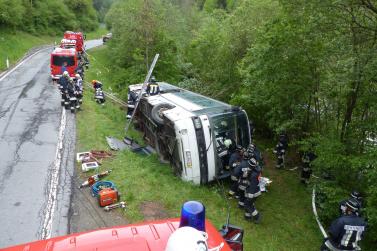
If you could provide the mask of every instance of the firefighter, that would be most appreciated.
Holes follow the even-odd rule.
[[[275,148],[274,152],[276,155],[277,159],[276,168],[281,169],[279,168],[284,168],[284,164],[286,151],[284,146],[283,143],[279,142],[278,143]]]
[[[68,106],[69,102],[67,95],[67,90],[68,84],[70,80],[69,73],[66,71],[64,71],[61,77],[60,77],[58,82],[61,93],[61,104],[65,106]]]
[[[261,174],[261,170],[255,158],[251,158],[248,162],[249,165],[246,176],[247,176],[249,183],[245,191],[245,219],[249,220],[253,220],[256,224],[260,223],[261,217],[261,215],[255,207],[255,202],[257,198],[261,195],[261,193],[259,185],[259,179]]]
[[[92,80],[92,85],[95,90],[100,89],[102,89],[102,85],[103,86],[101,82],[97,80]]]
[[[76,96],[80,105],[82,103],[83,93],[83,81],[80,75],[78,74],[74,75],[76,76],[75,88],[76,92]]]
[[[364,235],[367,225],[366,221],[358,215],[358,213],[360,206],[357,200],[351,197],[346,203],[345,214],[333,221],[328,231],[329,237],[325,239],[321,247],[321,251],[336,250],[334,251],[343,250],[354,250],[352,251],[360,250],[359,243],[357,242],[361,241]]]
[[[263,169],[263,158],[262,154],[256,146],[255,144],[251,143],[250,143],[247,149],[251,154],[257,161],[260,168]]]
[[[302,165],[301,176],[300,178],[302,183],[304,184],[308,184],[312,173],[311,163],[317,156],[311,151],[305,151],[301,159],[302,161]]]
[[[159,86],[155,78],[152,76],[147,86],[146,93],[151,96],[159,94],[160,90]]]
[[[232,173],[234,173],[231,175],[238,178],[237,184],[237,188],[236,189],[232,189],[233,192],[235,192],[235,198],[239,198],[238,205],[242,209],[245,205],[245,192],[246,188],[249,184],[248,177],[246,176],[247,172],[246,172],[249,167],[248,161],[250,158],[250,152],[246,151],[244,151],[243,156],[243,158],[239,166],[234,169]],[[235,180],[234,177],[233,180]]]
[[[357,212],[358,215],[361,215],[362,200],[362,196],[361,195],[358,191],[354,190],[353,190],[350,195],[350,198],[356,199],[359,204],[360,207],[358,211]],[[340,216],[343,215],[347,214],[346,213],[347,206],[346,206],[348,199],[344,200],[339,203],[339,212]]]
[[[128,90],[127,108],[127,114],[126,118],[129,119],[131,119],[133,113],[138,100],[138,96],[137,93],[134,92],[129,89]]]
[[[231,184],[229,192],[228,191],[229,196],[239,199],[238,184],[239,179],[241,175],[241,169],[240,165],[242,161],[243,157],[243,151],[244,153],[242,146],[238,145],[236,146],[236,150],[235,152],[231,154],[229,161],[229,166],[231,170]]]

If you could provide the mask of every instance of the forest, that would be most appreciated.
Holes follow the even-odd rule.
[[[105,18],[107,26],[113,33],[113,39],[109,45],[109,57],[113,60],[112,79],[118,90],[125,97],[127,85],[141,82],[155,53],[161,53],[155,72],[156,78],[244,108],[255,125],[257,137],[274,140],[277,134],[284,131],[289,135],[291,152],[314,151],[318,158],[313,162],[316,179],[311,179],[311,186],[317,186],[319,211],[321,219],[327,226],[338,214],[338,202],[355,189],[363,194],[363,215],[367,218],[369,226],[367,236],[369,243],[377,244],[377,139],[376,86],[377,74],[377,2],[372,0],[181,0],[119,0],[114,3]]]
[[[0,28],[5,28],[13,30],[19,30],[35,34],[46,34],[53,35],[60,34],[67,30],[75,30],[80,29],[86,31],[90,31],[95,30],[98,26],[98,16],[92,0],[0,0]],[[102,8],[102,5],[97,5],[98,8]],[[110,2],[107,0],[103,2]]]

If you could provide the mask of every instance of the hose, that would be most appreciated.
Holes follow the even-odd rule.
[[[113,182],[109,181],[99,181],[92,185],[91,189],[92,195],[93,197],[97,197],[99,192],[100,191],[105,188],[107,188],[116,189],[115,184]]]

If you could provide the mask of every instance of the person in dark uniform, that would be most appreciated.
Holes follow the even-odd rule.
[[[61,92],[61,105],[68,105],[69,101],[67,95],[67,89],[70,78],[69,73],[66,71],[64,71],[62,75],[59,79],[58,82],[59,88]]]
[[[146,93],[151,96],[159,94],[160,90],[159,86],[155,78],[152,76],[147,86]]]
[[[128,89],[127,109],[127,119],[131,119],[133,113],[137,102],[138,101],[138,97],[137,93]]]
[[[357,200],[358,202],[360,207],[356,213],[360,216],[361,216],[362,198],[361,194],[358,191],[354,190],[353,190],[350,195],[350,198],[353,198]],[[339,215],[345,215],[346,213],[347,206],[346,206],[348,199],[345,199],[339,203]]]
[[[281,169],[279,168],[284,168],[285,163],[284,165],[286,151],[284,146],[280,141],[276,146],[274,152],[276,155],[277,159],[276,168]]]
[[[238,186],[238,182],[241,175],[241,169],[240,165],[243,158],[243,150],[242,146],[238,145],[237,145],[234,153],[232,153],[229,159],[229,165],[231,172],[231,184],[230,188],[228,192],[229,196],[233,196],[238,199],[239,197]]]
[[[302,165],[301,176],[300,178],[302,183],[304,184],[308,184],[312,173],[311,163],[317,156],[311,151],[306,151],[303,153],[302,160]]]
[[[329,237],[325,239],[321,247],[321,251],[328,251],[351,250],[353,251],[360,250],[359,243],[362,239],[367,226],[367,224],[365,220],[357,214],[360,206],[357,200],[351,197],[346,203],[345,214],[333,221],[328,231]]]
[[[245,205],[245,191],[247,187],[249,184],[248,176],[247,175],[247,171],[249,168],[248,160],[251,158],[250,154],[248,151],[244,151],[243,155],[243,159],[239,165],[239,169],[236,168],[234,171],[236,177],[238,177],[238,183],[237,181],[238,188],[237,193],[239,196],[238,206],[242,209]]]
[[[261,174],[261,170],[257,163],[257,159],[251,158],[248,162],[249,166],[248,175],[249,184],[245,191],[245,219],[249,220],[253,220],[256,224],[260,223],[261,217],[261,215],[255,207],[255,202],[257,198],[261,195],[260,187],[259,186],[259,179]]]

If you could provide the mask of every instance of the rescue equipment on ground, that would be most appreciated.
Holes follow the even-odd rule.
[[[82,170],[83,172],[87,172],[87,171],[99,168],[99,164],[96,162],[85,162],[87,163],[83,163],[82,166]]]
[[[104,208],[105,211],[108,212],[114,209],[119,208],[126,208],[126,204],[123,200],[122,202],[117,203],[106,206]]]
[[[92,195],[93,197],[97,197],[100,190],[101,191],[102,189],[109,188],[116,189],[116,187],[114,183],[110,181],[97,181],[96,183],[92,185],[91,189]]]
[[[101,207],[103,207],[108,206],[117,202],[120,200],[120,196],[118,192],[115,188],[102,188],[98,193],[98,202]]]
[[[110,174],[112,170],[107,170],[109,171],[105,171],[91,176],[84,182],[78,187],[81,188],[93,185],[96,182],[100,179]]]

